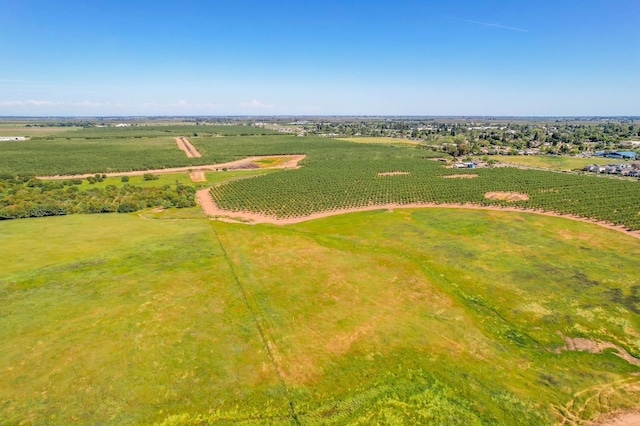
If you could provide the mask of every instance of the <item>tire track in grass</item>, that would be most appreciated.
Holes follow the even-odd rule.
[[[252,307],[250,302],[248,293],[238,276],[232,262],[224,245],[221,240],[213,222],[209,222],[212,230],[229,266],[235,283],[240,290],[246,306],[255,324],[260,336],[262,342],[267,352],[269,358],[277,374],[280,383],[284,391],[286,399],[289,405],[290,418],[298,425],[301,424],[295,409],[295,405],[291,397],[283,374],[270,345],[263,327],[256,312]]]

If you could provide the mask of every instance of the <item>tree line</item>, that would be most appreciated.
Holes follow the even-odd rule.
[[[112,212],[127,213],[153,207],[174,207],[179,208],[195,206],[195,188],[177,182],[176,185],[165,185],[161,187],[137,187],[126,183],[121,188],[111,184],[103,188],[94,187],[86,190],[80,189],[78,185],[83,182],[78,179],[62,181],[45,181],[34,178],[4,176],[0,176],[0,220],[34,217],[52,216],[79,213],[105,213]]]

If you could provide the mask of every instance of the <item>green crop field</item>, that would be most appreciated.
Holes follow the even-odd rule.
[[[98,138],[75,138],[57,137],[41,139],[34,139],[24,142],[8,142],[0,143],[0,174],[39,175],[43,176],[90,173],[120,172],[213,164],[236,160],[251,155],[267,155],[277,153],[289,153],[285,150],[298,149],[296,145],[288,142],[294,137],[274,135],[274,136],[190,138],[192,142],[202,154],[202,158],[188,158],[177,146],[173,136],[136,137]]]
[[[407,424],[514,425],[582,424],[602,413],[640,406],[640,282],[637,271],[640,240],[597,225],[529,213],[450,208],[458,204],[519,207],[590,217],[640,230],[640,182],[518,168],[449,169],[432,158],[443,155],[420,147],[271,134],[248,126],[176,126],[70,129],[19,143],[0,143],[0,218],[52,215],[0,222],[0,397],[0,425],[155,424],[167,425],[239,424]],[[256,155],[307,154],[297,170],[259,169],[206,172],[204,182],[191,183],[188,173],[158,174],[156,179],[108,177],[95,181],[43,181],[23,176],[137,170],[219,163]],[[195,189],[208,187],[220,208],[287,218],[340,209],[414,203],[448,204],[448,208],[378,210],[340,215],[286,226],[225,223],[208,219],[194,203]],[[172,138],[187,135],[203,157],[187,158]],[[514,202],[485,199],[487,191],[525,193],[529,199]],[[280,164],[271,158],[259,164],[266,167]]]
[[[0,222],[0,242],[6,254],[0,259],[2,312],[0,330],[0,421],[9,424],[131,423],[196,424],[215,422],[330,424],[414,423],[459,424],[552,424],[563,417],[587,419],[601,411],[640,404],[639,368],[616,356],[613,349],[600,354],[567,351],[561,335],[609,342],[637,357],[640,353],[636,264],[640,251],[640,241],[593,225],[523,213],[437,209],[384,211],[350,214],[289,226],[224,224],[201,219],[193,208],[181,219],[160,213],[148,220],[132,215],[73,216]]]
[[[96,127],[80,129],[75,129],[68,133],[58,133],[53,136],[59,138],[67,137],[72,138],[104,139],[111,138],[135,138],[169,136],[191,136],[195,133],[201,136],[210,136],[214,135],[221,136],[280,135],[280,133],[276,131],[255,127],[236,125],[187,125],[183,124],[165,125],[143,125],[134,125],[130,127]]]

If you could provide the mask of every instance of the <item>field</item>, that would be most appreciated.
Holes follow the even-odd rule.
[[[526,156],[511,156],[498,155],[488,157],[500,162],[508,163],[530,167],[540,168],[554,170],[567,170],[580,169],[589,164],[601,164],[618,163],[621,161],[600,157],[582,158],[563,156],[542,155]]]
[[[0,221],[0,373],[0,424],[192,424],[408,424],[513,425],[583,424],[601,414],[640,407],[640,280],[637,273],[640,239],[593,224],[525,212],[534,209],[603,220],[640,230],[639,182],[512,168],[450,170],[432,158],[440,154],[418,147],[348,142],[322,138],[265,134],[241,135],[246,126],[229,126],[229,135],[191,136],[195,127],[150,126],[146,134],[139,128],[78,130],[30,140],[27,145],[0,145],[0,175],[142,170],[169,166],[219,163],[254,155],[307,154],[299,169],[279,170],[262,168],[205,173],[206,182],[191,183],[188,173],[159,175],[157,180],[111,177],[92,184],[86,181],[51,194],[116,194],[154,189],[186,195],[208,186],[216,203],[231,214],[249,212],[287,219],[348,208],[374,208],[393,202],[395,208],[345,214],[289,225],[229,223],[208,219],[198,207],[166,208],[152,200],[137,213],[79,214]],[[56,182],[0,183],[0,196],[11,201],[32,193],[45,198]],[[188,136],[203,158],[188,158],[175,144],[175,136]],[[489,192],[526,194],[520,202],[485,198]],[[448,208],[402,208],[402,205],[446,204]],[[522,211],[477,210],[471,206],[516,208]],[[281,165],[276,158],[262,160],[261,168]],[[472,180],[444,177],[474,174]]]
[[[48,136],[53,135],[57,133],[63,133],[67,134],[71,131],[73,131],[68,128],[62,127],[30,127],[28,128],[23,126],[9,125],[0,125],[0,136],[16,136],[35,137]]]
[[[416,141],[405,139],[386,137],[354,137],[350,138],[337,138],[337,139],[351,142],[360,143],[378,144],[397,145],[420,145],[421,141]]]
[[[640,352],[636,293],[640,285],[634,266],[640,253],[640,241],[592,225],[529,214],[439,209],[382,211],[344,215],[287,227],[229,224],[207,221],[194,210],[180,221],[158,214],[155,221],[132,215],[72,216],[3,222],[0,240],[6,254],[0,261],[3,314],[0,320],[0,417],[11,423],[23,421],[36,424],[164,422],[168,424],[195,424],[197,420],[289,423],[294,415],[302,423],[365,424],[419,419],[445,423],[454,418],[461,424],[551,424],[563,415],[588,418],[601,410],[640,403],[638,382],[631,373],[639,370],[610,351],[600,354],[565,351],[562,335],[611,342],[637,356]],[[585,389],[570,409],[561,408]],[[599,392],[607,397],[588,399]]]

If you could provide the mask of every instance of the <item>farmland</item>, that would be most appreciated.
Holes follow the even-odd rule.
[[[599,157],[581,158],[575,157],[542,155],[534,156],[511,156],[497,155],[489,157],[493,160],[500,162],[508,163],[525,166],[554,170],[566,170],[581,169],[588,164],[602,164],[615,163],[620,162],[611,159]]]
[[[632,406],[640,402],[637,383],[631,373],[639,369],[609,351],[601,354],[565,351],[562,335],[610,342],[638,355],[636,290],[640,283],[633,267],[640,252],[637,240],[588,224],[521,213],[429,209],[349,214],[287,227],[267,225],[248,226],[207,221],[191,209],[191,220],[147,220],[131,215],[70,216],[2,222],[1,242],[7,253],[1,260],[3,312],[0,322],[0,397],[4,421],[43,424],[81,422],[193,424],[199,420],[289,423],[293,412],[300,423],[358,424],[416,419],[444,423],[456,418],[460,424],[509,424],[526,419],[526,424],[552,424],[564,415],[586,418],[613,407]],[[607,399],[589,399],[603,391]],[[580,392],[573,406],[565,407]]]
[[[640,240],[616,231],[568,219],[527,213],[524,208],[592,218],[640,230],[639,182],[517,168],[451,169],[433,159],[444,154],[418,146],[283,135],[247,126],[187,125],[76,129],[33,136],[28,142],[0,144],[0,175],[13,177],[1,186],[3,207],[62,196],[114,209],[128,197],[137,196],[136,213],[75,214],[72,205],[59,216],[0,221],[0,304],[0,424],[205,424],[209,423],[334,424],[579,424],[603,413],[640,406],[640,326],[637,264]],[[204,182],[192,183],[187,173],[160,175],[155,179],[109,177],[72,184],[27,178],[34,175],[121,172],[222,163],[256,155],[269,155],[306,154],[298,169],[274,170],[284,161],[279,156],[258,160],[255,169],[209,172]],[[209,187],[217,205],[232,214],[249,212],[275,218],[303,217],[316,213],[395,204],[395,208],[345,214],[289,225],[226,223],[209,219],[191,202],[196,189]],[[187,136],[203,157],[190,159],[176,146],[175,137]],[[518,201],[486,198],[491,192],[526,194]],[[474,210],[473,205],[524,209],[520,212]],[[427,204],[437,206],[429,209],[406,209],[401,206]]]
[[[63,174],[89,172],[112,172],[221,163],[254,155],[307,154],[302,168],[214,187],[212,194],[219,206],[232,212],[247,211],[282,218],[308,215],[324,211],[396,203],[401,204],[424,203],[475,203],[485,205],[515,205],[508,202],[484,198],[486,193],[499,191],[524,192],[530,199],[516,203],[518,207],[576,215],[608,222],[635,230],[640,229],[637,201],[640,191],[637,182],[602,179],[592,176],[563,175],[534,170],[519,170],[511,168],[482,169],[473,172],[479,176],[474,179],[441,179],[454,171],[428,159],[442,154],[418,147],[387,146],[380,144],[360,144],[314,137],[302,138],[278,135],[258,136],[198,137],[190,139],[201,154],[201,158],[188,158],[178,149],[171,137],[83,139],[53,138],[49,140],[30,141],[26,144],[2,144],[3,155],[0,165],[0,174]],[[379,176],[390,172],[402,172],[406,174]]]

